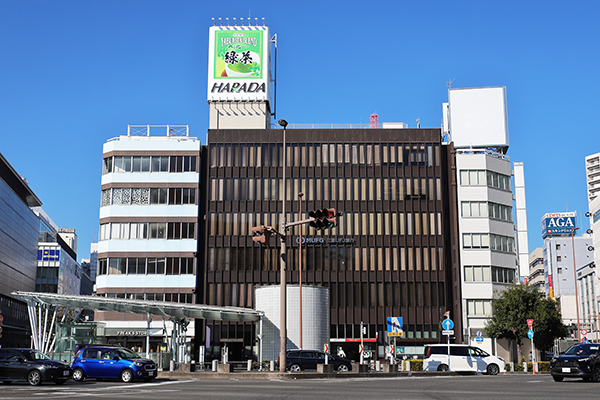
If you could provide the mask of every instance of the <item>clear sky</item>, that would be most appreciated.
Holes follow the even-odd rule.
[[[381,122],[404,122],[414,129],[419,118],[422,128],[440,127],[442,103],[447,101],[447,83],[453,79],[452,87],[507,86],[507,95],[511,161],[524,161],[530,250],[542,245],[540,217],[547,212],[577,211],[581,227],[588,229],[584,156],[600,151],[598,116],[600,112],[600,1],[495,1],[478,0],[456,1],[237,1],[132,0],[70,1],[0,0],[0,150],[42,201],[44,209],[59,227],[77,229],[79,259],[89,257],[89,245],[98,236],[102,146],[108,139],[126,134],[128,124],[188,124],[192,135],[205,142],[209,116],[206,102],[208,33],[212,18],[264,18],[272,33],[278,35],[277,116],[293,123],[366,123],[371,113],[378,113]]]

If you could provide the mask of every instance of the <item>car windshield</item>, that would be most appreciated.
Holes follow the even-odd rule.
[[[128,349],[117,349],[115,350],[119,356],[120,357],[124,359],[137,359],[141,358],[138,354]]]
[[[40,360],[48,360],[52,359],[45,354],[36,350],[26,350],[28,351],[23,351],[23,353],[27,359],[31,361]]]
[[[590,355],[598,353],[600,349],[600,345],[596,344],[579,344],[571,347],[563,354],[568,355]]]

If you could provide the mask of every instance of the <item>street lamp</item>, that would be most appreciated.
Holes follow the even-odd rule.
[[[283,138],[283,147],[282,166],[283,170],[282,181],[283,188],[282,193],[282,208],[280,234],[280,246],[281,250],[280,259],[280,309],[280,363],[279,368],[280,372],[284,373],[286,368],[287,359],[286,358],[287,333],[286,296],[286,244],[285,240],[286,228],[286,216],[285,212],[286,198],[286,129],[288,122],[281,118],[278,123],[283,129],[282,140]]]
[[[579,313],[579,300],[577,282],[576,262],[575,257],[575,253],[574,238],[575,232],[580,228],[575,227],[571,229],[572,242],[573,260],[573,268],[575,292],[576,309],[577,319],[577,337],[579,342],[581,342],[580,320]]]

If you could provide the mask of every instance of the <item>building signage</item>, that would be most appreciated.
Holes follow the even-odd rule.
[[[269,32],[266,26],[212,26],[209,31],[208,101],[260,101],[269,100]]]
[[[571,235],[573,230],[576,226],[576,212],[567,212],[563,213],[548,213],[543,216],[541,221],[542,223],[542,238],[549,236],[558,236]]]
[[[296,243],[300,243],[300,239],[303,245],[308,244],[354,244],[356,239],[350,238],[334,238],[312,237],[296,237]]]
[[[105,336],[145,336],[149,333],[150,335],[154,335],[162,332],[162,329],[158,328],[153,328],[149,330],[145,329],[125,328],[105,328]]]

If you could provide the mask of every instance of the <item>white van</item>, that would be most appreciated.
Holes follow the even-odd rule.
[[[423,365],[423,371],[446,371],[469,372],[475,372],[486,373],[490,375],[495,375],[505,371],[506,362],[500,357],[490,355],[482,349],[473,346],[458,344],[434,344],[425,346]]]

